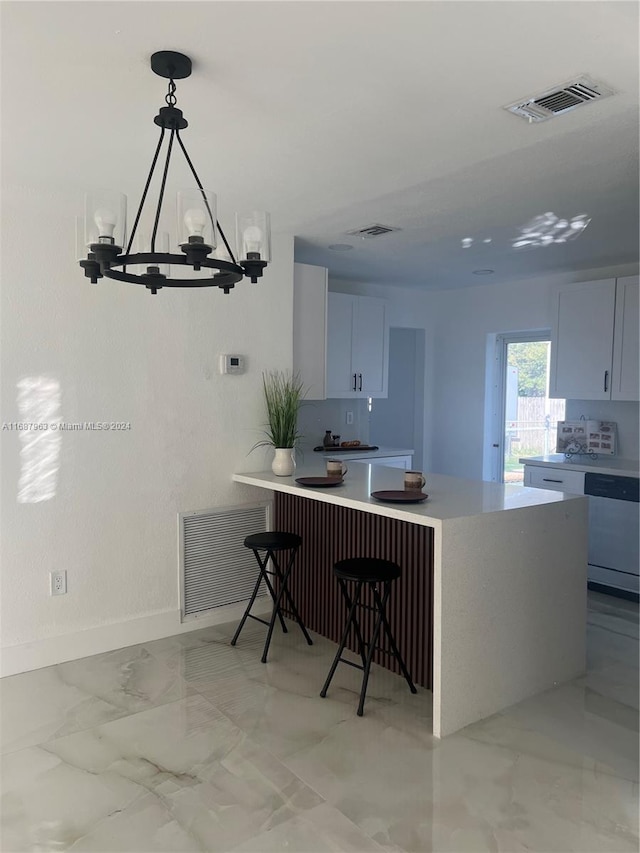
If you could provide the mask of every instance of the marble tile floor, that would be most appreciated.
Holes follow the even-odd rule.
[[[377,667],[372,675],[363,719],[355,715],[361,673],[347,666],[339,667],[326,700],[318,695],[336,646],[320,637],[309,648],[294,624],[289,634],[275,633],[268,665],[259,663],[265,627],[249,622],[235,649],[228,644],[236,624],[219,626],[6,678],[0,683],[2,804],[2,852],[71,850],[137,853],[192,851],[248,853],[338,851],[472,851],[578,853],[638,850],[638,605],[590,592],[588,626],[588,670],[585,676],[532,698],[439,742],[431,736],[431,693],[422,689],[413,697],[402,678]]]

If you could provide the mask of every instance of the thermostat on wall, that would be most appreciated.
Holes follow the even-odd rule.
[[[241,374],[245,372],[245,358],[240,355],[227,355],[225,354],[220,356],[220,372],[223,374]]]

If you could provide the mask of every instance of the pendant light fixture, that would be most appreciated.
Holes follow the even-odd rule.
[[[269,214],[264,212],[236,214],[236,258],[217,219],[215,194],[204,189],[185,147],[180,132],[189,126],[181,110],[176,107],[175,81],[191,76],[191,59],[185,55],[171,51],[160,51],[151,55],[151,68],[154,73],[169,80],[166,102],[154,119],[161,131],[128,241],[126,234],[126,197],[120,193],[98,192],[86,194],[84,228],[80,238],[83,258],[78,262],[93,284],[103,277],[143,285],[153,294],[164,287],[192,287],[219,286],[226,294],[245,277],[256,283],[270,259],[270,231]],[[178,232],[177,239],[181,254],[170,253],[168,233],[158,232],[170,162],[175,141],[183,153],[196,185],[193,189],[179,191],[177,201]],[[152,179],[165,137],[169,137],[150,239],[148,243],[139,226]],[[183,266],[206,273],[204,277],[172,278],[170,268]],[[218,238],[222,241],[227,259],[219,258]],[[132,272],[131,267],[142,268],[142,272]]]

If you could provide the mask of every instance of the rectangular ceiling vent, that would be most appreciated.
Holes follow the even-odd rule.
[[[615,94],[614,90],[586,76],[582,76],[572,81],[548,90],[525,101],[518,101],[504,107],[507,111],[524,118],[531,122],[540,122],[574,109],[579,106]]]
[[[353,236],[358,236],[366,239],[380,236],[389,233],[401,230],[400,228],[386,226],[379,224],[374,224],[364,228],[347,231],[346,234]]]

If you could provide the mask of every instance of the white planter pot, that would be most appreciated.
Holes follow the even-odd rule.
[[[272,464],[272,470],[275,475],[280,476],[291,476],[295,470],[294,449],[292,448],[275,448],[275,455]]]

